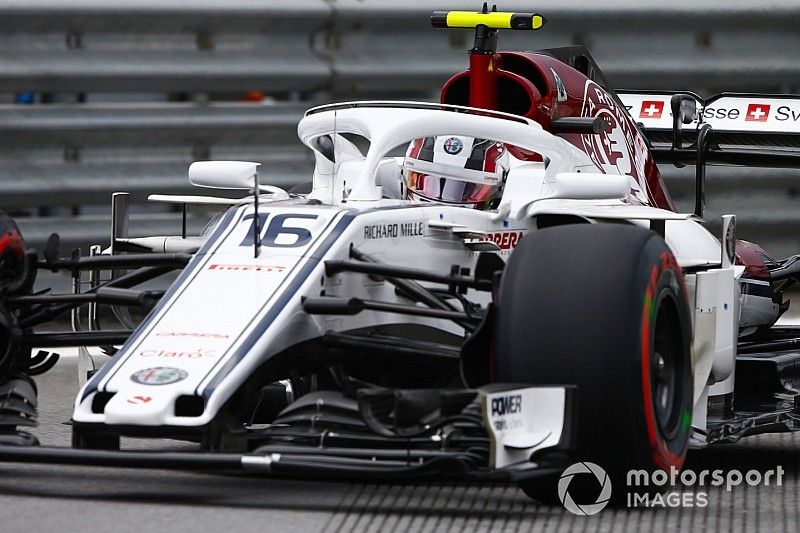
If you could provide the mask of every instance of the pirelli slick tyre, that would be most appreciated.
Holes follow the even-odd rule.
[[[573,384],[577,386],[577,447],[571,460],[594,462],[610,475],[614,500],[625,498],[625,480],[628,470],[680,469],[684,461],[690,434],[693,393],[690,347],[691,329],[689,305],[682,273],[664,240],[652,230],[628,224],[575,224],[542,229],[526,236],[511,256],[503,274],[497,300],[497,315],[492,366],[495,381],[538,384]],[[559,501],[557,477],[522,483],[521,488],[532,498],[550,503]],[[569,495],[577,501],[571,486]]]

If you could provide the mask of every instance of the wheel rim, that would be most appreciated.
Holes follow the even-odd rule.
[[[651,390],[653,405],[659,430],[665,439],[672,439],[679,431],[682,417],[684,388],[683,371],[684,362],[681,329],[676,303],[670,293],[663,291],[658,300],[651,362]]]

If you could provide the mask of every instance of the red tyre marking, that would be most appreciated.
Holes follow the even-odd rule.
[[[19,234],[16,230],[10,230],[0,237],[0,255],[9,247],[17,257],[22,258],[24,254],[24,247],[21,236]]]
[[[671,467],[678,469],[682,466],[684,459],[681,455],[676,454],[669,450],[659,436],[655,418],[655,410],[652,395],[650,373],[650,359],[651,355],[650,344],[651,323],[655,313],[654,300],[655,292],[660,272],[667,269],[675,271],[681,281],[682,275],[672,254],[666,251],[661,253],[661,263],[653,266],[644,299],[642,323],[641,347],[642,357],[642,382],[645,418],[649,441],[653,450],[653,462],[665,471],[669,471]]]

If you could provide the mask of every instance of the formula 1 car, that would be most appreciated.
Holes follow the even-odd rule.
[[[248,190],[253,194],[237,200],[206,196],[154,196],[151,200],[225,207],[202,235],[128,238],[126,195],[114,195],[111,247],[96,255],[60,258],[55,235],[41,256],[26,247],[12,219],[2,215],[0,249],[0,460],[195,469],[245,469],[275,475],[386,479],[502,479],[516,481],[531,497],[552,501],[558,476],[572,461],[591,460],[615,477],[633,469],[680,469],[690,445],[701,447],[762,432],[798,430],[798,330],[774,325],[788,306],[782,292],[800,278],[800,255],[777,262],[757,245],[735,239],[735,217],[725,215],[721,239],[705,229],[703,188],[706,163],[796,166],[800,160],[791,132],[772,120],[777,109],[800,110],[800,101],[789,97],[722,96],[705,103],[693,94],[616,94],[584,48],[497,53],[498,29],[537,30],[546,22],[539,14],[436,12],[433,27],[475,29],[469,68],[446,81],[439,103],[355,102],[317,107],[307,112],[297,127],[300,139],[314,154],[316,163],[310,190],[289,192],[257,182],[257,163],[222,161],[193,163],[188,178],[196,186]],[[400,188],[402,167],[391,151],[421,137],[470,136],[502,142],[514,158],[498,206],[488,211],[407,199]],[[31,377],[55,365],[55,355],[31,348],[98,345],[113,357],[97,371],[88,367],[72,413],[73,449],[43,448],[23,429],[36,423],[36,389]],[[696,164],[697,198],[695,213],[676,213],[655,163]],[[120,436],[184,439],[200,443],[198,453],[120,452]],[[72,272],[75,294],[32,292],[38,269]],[[37,327],[89,304],[90,330],[42,332]],[[110,306],[125,329],[100,330],[96,306]],[[136,288],[175,269],[181,273],[166,291]],[[146,316],[135,325],[128,308],[142,309]],[[82,274],[89,272],[90,285],[83,291]]]

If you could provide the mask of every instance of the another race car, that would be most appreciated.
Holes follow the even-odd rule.
[[[594,461],[616,478],[633,469],[681,469],[689,445],[700,447],[767,431],[796,430],[800,331],[774,325],[788,306],[782,292],[800,277],[800,255],[777,262],[757,245],[735,239],[735,217],[725,215],[721,239],[705,229],[703,191],[705,164],[797,165],[798,151],[781,147],[796,137],[750,110],[719,118],[714,106],[739,107],[756,100],[763,115],[781,106],[800,109],[794,98],[724,96],[704,102],[692,94],[616,94],[586,51],[578,48],[525,52],[496,52],[498,29],[537,30],[546,22],[538,13],[436,12],[433,27],[475,29],[469,68],[447,80],[439,102],[352,102],[311,108],[297,126],[300,139],[315,155],[316,167],[308,188],[288,191],[258,183],[257,163],[224,161],[193,163],[188,179],[199,187],[249,190],[252,194],[235,201],[213,196],[153,196],[151,200],[225,208],[201,236],[127,237],[127,195],[114,195],[111,246],[99,254],[60,258],[55,234],[42,255],[26,248],[13,220],[0,215],[0,460],[165,468],[258,470],[266,475],[384,479],[499,479],[516,481],[531,497],[552,501],[559,473],[576,460]],[[58,357],[32,348],[81,346],[83,381],[72,412],[73,448],[42,447],[23,429],[36,423],[36,386],[30,377],[49,370]],[[677,213],[655,163],[697,164],[696,212]],[[198,453],[119,451],[120,436],[183,439],[200,443]],[[75,294],[32,292],[38,270],[68,270],[75,280]],[[89,304],[89,330],[42,332],[38,327]],[[123,329],[99,329],[97,306],[110,306]],[[137,287],[177,269],[180,273],[166,291]],[[99,346],[112,357],[94,370],[86,346]],[[90,285],[82,291],[82,273],[89,272]],[[129,308],[145,311],[137,324]]]

